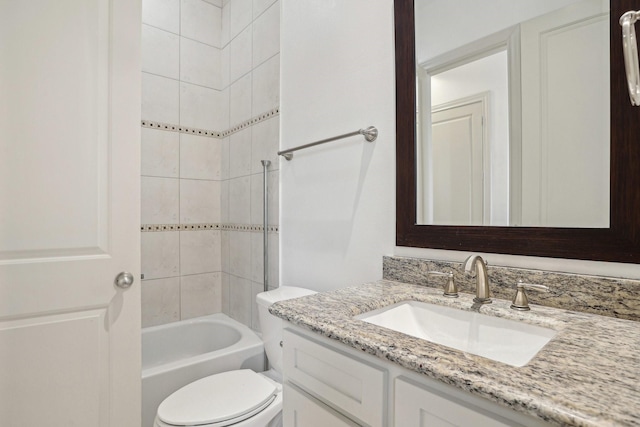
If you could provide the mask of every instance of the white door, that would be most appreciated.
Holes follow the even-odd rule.
[[[139,0],[0,0],[0,424],[5,427],[56,426],[80,426],[139,427],[140,421],[139,150],[140,114],[140,36],[141,6]],[[114,286],[114,277],[123,270],[131,273],[137,279],[128,290]]]
[[[610,126],[609,121],[609,87],[610,83],[609,60],[609,0],[585,0],[526,22],[521,26],[522,114],[522,225],[554,227],[609,227]]]
[[[433,224],[454,225],[483,225],[484,200],[483,117],[484,107],[481,101],[449,108],[432,113],[432,144]]]

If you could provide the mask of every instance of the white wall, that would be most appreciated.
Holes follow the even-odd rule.
[[[379,138],[370,144],[359,136],[298,152],[292,161],[281,160],[281,283],[323,290],[346,286],[380,278],[382,274],[381,255],[392,253],[395,239],[395,144],[395,110],[393,1],[348,0],[344,1],[283,0],[281,24],[281,149],[288,148],[374,125],[379,129]]]
[[[417,59],[420,63],[471,42],[524,21],[581,0],[493,0],[489,1],[465,0],[421,0],[416,2]]]
[[[281,32],[281,149],[320,139],[371,124],[379,126],[380,138],[370,145],[357,138],[300,152],[291,162],[281,161],[281,283],[322,290],[343,287],[381,278],[382,255],[397,255],[461,261],[469,254],[464,252],[395,247],[395,98],[393,8],[393,0],[375,1],[283,0]],[[640,265],[488,254],[490,264],[528,268],[633,278],[640,278]]]

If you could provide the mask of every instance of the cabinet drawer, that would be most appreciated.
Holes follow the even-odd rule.
[[[386,371],[377,368],[310,339],[303,337],[292,331],[285,329],[284,334],[284,371],[285,379],[299,386],[300,388],[340,411],[352,416],[366,424],[373,427],[383,426],[386,413]]]
[[[448,394],[424,384],[417,383],[407,378],[400,377],[395,379],[395,402],[394,423],[396,427],[464,427],[468,426],[481,427],[537,427],[544,426],[544,423],[524,415],[516,413],[505,408],[501,408],[491,402],[480,402],[473,403],[469,400],[478,400],[467,396],[464,400]]]
[[[284,426],[289,427],[358,427],[360,426],[324,405],[314,398],[305,394],[305,393],[294,386],[285,382],[284,387],[284,397],[283,420]]]

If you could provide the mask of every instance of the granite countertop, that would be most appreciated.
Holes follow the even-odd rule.
[[[640,326],[637,322],[532,305],[532,311],[520,312],[509,309],[510,301],[494,299],[492,304],[483,305],[476,311],[494,316],[515,319],[557,330],[556,336],[524,367],[515,367],[429,342],[352,318],[356,315],[407,300],[423,301],[472,311],[472,295],[462,294],[456,299],[445,298],[439,289],[383,280],[376,282],[276,303],[269,308],[271,313],[296,325],[417,372],[490,400],[519,412],[531,415],[555,425],[596,426],[640,426]]]

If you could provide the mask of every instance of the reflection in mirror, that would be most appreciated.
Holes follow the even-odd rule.
[[[595,0],[415,0],[417,101],[416,114],[416,193],[417,224],[605,228],[609,227],[609,133],[609,1]]]

